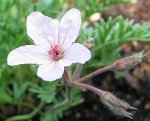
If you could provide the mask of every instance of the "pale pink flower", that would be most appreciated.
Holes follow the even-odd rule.
[[[27,18],[26,24],[27,26],[27,32],[28,36],[32,39],[35,45],[28,45],[22,46],[10,52],[7,59],[8,65],[14,66],[12,65],[27,64],[35,64],[39,65],[37,72],[37,75],[43,79],[44,80],[48,81],[52,81],[62,77],[64,71],[64,67],[69,66],[73,63],[78,63],[76,62],[83,64],[90,59],[91,55],[90,51],[87,48],[80,44],[75,42],[79,33],[81,25],[81,15],[80,11],[74,8],[70,10],[61,18],[61,20],[60,21],[43,15],[42,13],[38,12],[32,12]]]

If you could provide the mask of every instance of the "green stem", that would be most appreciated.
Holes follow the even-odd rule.
[[[36,107],[34,111],[29,114],[19,115],[11,117],[5,120],[6,121],[20,121],[29,119],[33,117],[41,110],[45,103],[46,102],[41,101],[38,107],[37,108]]]
[[[65,99],[62,103],[58,104],[55,105],[51,107],[51,110],[57,109],[62,107],[65,106],[65,105],[70,103],[72,99],[71,98],[71,88],[67,85],[69,84],[65,84],[66,92],[66,98],[67,96],[66,101]]]

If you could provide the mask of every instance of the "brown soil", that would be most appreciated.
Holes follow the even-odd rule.
[[[128,4],[112,5],[109,9],[108,7],[108,12],[107,10],[106,15],[112,16],[114,17],[120,15],[122,15],[127,18],[134,19],[136,21],[149,21],[150,19],[150,0],[137,0],[139,1],[135,4]]]

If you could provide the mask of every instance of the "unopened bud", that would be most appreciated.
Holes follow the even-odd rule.
[[[121,116],[125,116],[129,118],[133,119],[133,114],[132,114],[126,111],[128,110],[126,109],[137,110],[136,108],[132,107],[127,103],[119,99],[112,94],[113,93],[107,92],[105,92],[101,95],[100,96],[102,102],[113,114]]]
[[[91,50],[94,46],[94,42],[92,37],[90,37],[84,44],[84,46]]]
[[[114,69],[118,71],[123,71],[128,70],[132,68],[138,64],[141,63],[142,59],[144,58],[146,54],[144,50],[140,52],[131,56],[118,60],[114,63]]]

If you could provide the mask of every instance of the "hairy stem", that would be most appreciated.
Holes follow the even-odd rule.
[[[83,68],[83,65],[81,64],[77,64],[77,66],[74,73],[72,77],[72,80],[74,80],[78,78],[79,78],[80,75]]]
[[[98,95],[103,94],[103,91],[97,88],[86,84],[76,82],[72,82],[71,81],[70,86],[82,89],[85,89],[90,91],[93,92]]]
[[[80,83],[78,82],[72,81],[72,79],[70,75],[68,74],[66,70],[65,71],[63,77],[63,78],[69,86],[78,88],[83,89],[85,89],[93,92],[99,95],[103,93],[103,91],[95,87],[85,84]]]
[[[107,66],[103,68],[101,68],[83,77],[76,81],[80,82],[83,82],[97,75],[107,71],[113,70],[114,66],[112,65],[108,66]]]

